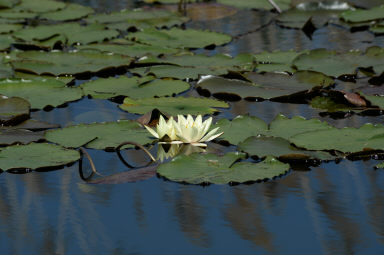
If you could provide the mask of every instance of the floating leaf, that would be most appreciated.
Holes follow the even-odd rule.
[[[29,118],[30,103],[27,101],[21,98],[16,97],[12,97],[10,98],[0,98],[0,124],[3,125],[13,125],[23,121]]]
[[[29,51],[27,52],[17,53],[18,59],[12,61],[12,64],[16,70],[31,72],[38,74],[51,74],[56,76],[68,74],[77,74],[87,72],[97,72],[111,68],[114,68],[123,66],[127,66],[131,63],[132,59],[128,57],[119,55],[103,54],[99,52],[51,52]]]
[[[271,157],[267,157],[264,161],[257,163],[243,162],[232,164],[237,160],[245,156],[240,153],[228,153],[223,156],[218,156],[214,154],[199,154],[195,153],[188,156],[183,155],[175,157],[171,162],[165,163],[160,165],[157,171],[160,175],[165,177],[170,180],[178,182],[184,182],[194,184],[211,183],[218,184],[251,182],[252,181],[261,181],[267,179],[271,179],[275,177],[286,173],[289,169],[289,165],[281,162]]]
[[[374,71],[379,74],[384,71],[384,49],[379,47],[371,47],[366,50],[365,54],[359,51],[351,51],[347,53],[338,53],[334,51],[329,51],[325,49],[316,49],[300,55],[293,61],[293,65],[299,70],[310,70],[324,73],[324,74],[336,77],[343,75],[356,75],[358,67],[363,68],[373,67]]]
[[[380,125],[366,124],[359,128],[346,127],[341,129],[334,128],[323,130],[312,131],[296,135],[290,138],[290,141],[294,143],[296,146],[312,150],[337,150],[343,152],[358,152],[367,149],[371,149],[384,150],[384,126]]]
[[[209,90],[213,95],[220,98],[221,95],[229,94],[233,94],[243,98],[254,98],[275,99],[280,97],[287,96],[301,92],[311,91],[317,87],[326,87],[333,84],[333,79],[320,73],[314,72],[297,72],[291,76],[286,74],[274,73],[259,74],[255,73],[245,73],[244,76],[254,83],[237,80],[226,79],[219,77],[205,77],[198,82],[198,86],[203,89]]]
[[[21,29],[23,26],[20,24],[0,24],[0,34],[2,34],[14,32]]]
[[[207,46],[214,45],[220,45],[225,44],[231,41],[231,37],[228,35],[209,31],[205,30],[198,30],[190,29],[184,30],[177,28],[173,28],[169,30],[158,30],[151,28],[147,28],[140,32],[133,33],[128,35],[128,38],[132,39],[136,41],[150,45],[155,45],[163,47],[180,48],[203,48]]]
[[[251,136],[256,136],[261,134],[265,134],[267,132],[268,126],[264,121],[256,117],[248,116],[238,116],[231,121],[227,119],[221,119],[216,123],[214,127],[219,127],[220,132],[225,132],[220,138],[229,142],[232,144],[236,145],[240,142],[244,141],[247,138]],[[241,130],[241,132],[238,131]]]
[[[264,157],[269,155],[281,158],[287,160],[304,160],[313,159],[330,160],[335,159],[329,153],[323,152],[301,150],[291,145],[289,141],[284,139],[280,137],[266,137],[264,136],[258,137],[253,136],[248,138],[242,142],[238,144],[238,149],[247,153],[253,156]]]
[[[210,114],[219,110],[212,108],[213,107],[227,108],[230,106],[226,103],[221,101],[210,99],[203,98],[183,97],[163,97],[161,98],[146,98],[134,100],[129,98],[125,98],[123,103],[120,108],[131,113],[144,114],[156,108],[161,111],[167,113],[171,115],[184,114],[198,115],[199,114]]]
[[[18,23],[22,23],[24,19],[30,19],[34,18],[39,14],[35,13],[23,12],[18,12],[13,9],[10,10],[6,9],[4,10],[0,10],[0,18],[8,19],[17,21]]]
[[[11,44],[15,42],[15,41],[11,36],[7,35],[0,35],[0,51],[3,51],[8,49],[9,47],[10,49]]]
[[[35,169],[51,167],[57,167],[61,166],[77,161],[80,157],[79,151],[66,149],[60,146],[44,143],[32,143],[27,145],[18,145],[10,146],[5,148],[0,151],[0,169],[5,170],[3,171],[14,169]]]
[[[0,8],[10,8],[12,7],[18,3],[19,3],[20,0],[0,0]]]
[[[134,121],[128,120],[123,120],[115,122],[110,122],[86,124],[82,124],[73,126],[69,126],[61,129],[56,129],[47,131],[45,136],[48,141],[56,143],[66,147],[75,148],[86,145],[87,148],[98,149],[113,149],[125,141],[133,141],[140,144],[146,144],[152,141],[149,137],[149,134],[141,125]]]
[[[9,97],[13,97],[14,96],[23,98],[30,102],[31,108],[36,109],[42,109],[47,106],[51,106],[55,107],[63,104],[70,101],[74,101],[79,99],[83,96],[82,92],[80,88],[72,88],[66,87],[65,83],[55,80],[43,80],[9,79],[0,80],[0,93]]]
[[[129,78],[125,76],[121,76],[116,78],[99,79],[82,84],[81,87],[83,89],[84,93],[90,95],[95,98],[100,98],[105,99],[117,96],[127,96],[134,99],[157,96],[158,97],[175,94],[177,94],[189,89],[190,85],[186,82],[175,80],[159,80],[161,79],[153,80],[150,78],[145,77],[143,78],[139,78],[135,77]]]
[[[46,13],[45,13],[41,15],[40,16],[41,19],[45,19],[59,21],[63,21],[74,20],[79,19],[85,17],[94,12],[92,8],[76,4],[68,3],[65,8],[62,9],[54,12]]]
[[[16,125],[17,126],[12,126],[13,129],[22,129],[34,131],[38,131],[55,128],[59,128],[60,126],[60,125],[36,120],[32,119],[29,119],[25,121]]]
[[[15,10],[23,12],[41,13],[46,12],[55,11],[66,7],[65,3],[57,1],[51,0],[22,0],[18,5],[13,8]]]
[[[359,22],[363,22],[375,20],[382,19],[384,18],[384,5],[382,5],[367,10],[357,9],[345,11],[346,12],[341,13],[340,17],[345,20],[345,21],[354,23]]]
[[[44,140],[44,134],[42,131],[38,132],[33,132],[29,130],[19,129],[11,129],[13,128],[6,129],[0,128],[0,144],[1,146],[17,144],[28,144],[32,142],[36,142]]]
[[[373,106],[377,106],[382,109],[384,109],[384,96],[368,95],[364,95],[366,94],[361,93],[364,97],[365,98],[370,101],[370,102]]]
[[[257,71],[260,72],[289,72],[293,73],[294,71],[291,66],[292,61],[299,55],[305,52],[297,52],[295,51],[292,50],[288,51],[279,51],[269,52],[265,51],[254,55],[256,57],[257,63]]]

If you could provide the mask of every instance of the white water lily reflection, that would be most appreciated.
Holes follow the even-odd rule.
[[[193,153],[198,153],[205,152],[205,149],[201,147],[195,146],[193,146],[189,144],[159,144],[158,147],[157,156],[157,160],[161,161],[159,162],[164,162],[165,160],[170,159],[180,154],[189,155]]]

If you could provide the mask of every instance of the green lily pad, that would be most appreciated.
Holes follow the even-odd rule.
[[[263,161],[259,163],[242,162],[233,164],[236,160],[243,158],[243,154],[239,153],[228,153],[223,156],[218,156],[214,154],[199,154],[195,153],[188,156],[184,155],[175,157],[171,162],[161,164],[157,170],[158,174],[170,180],[178,182],[184,182],[193,184],[212,183],[216,184],[237,183],[241,183],[255,181],[260,181],[273,178],[286,173],[289,169],[289,165],[283,163],[272,157],[268,157]]]
[[[329,96],[317,96],[312,99],[309,103],[309,105],[313,108],[322,110],[326,110],[328,112],[338,112],[342,111],[343,112],[347,111],[351,111],[355,108],[353,106],[348,104],[349,103],[345,100],[341,101]]]
[[[228,0],[217,0],[216,2],[227,5],[234,6],[238,8],[253,9],[261,9],[270,10],[274,9],[274,8],[268,0],[248,1],[250,0],[238,0],[234,1]],[[290,8],[291,0],[274,0],[274,2],[278,5],[281,10],[286,10]]]
[[[334,51],[329,51],[325,49],[316,49],[300,55],[293,61],[293,65],[299,70],[311,70],[324,73],[324,74],[336,77],[343,75],[356,75],[358,67],[363,68],[373,67],[374,73],[381,74],[384,70],[384,49],[379,47],[371,47],[366,50],[365,54],[359,51],[351,51],[347,53],[338,53]]]
[[[254,55],[256,57],[257,63],[257,71],[260,72],[288,72],[292,73],[295,71],[291,66],[292,61],[299,55],[305,52],[298,52],[291,50],[289,51],[279,51],[269,52],[265,51]]]
[[[214,74],[218,75],[227,73],[227,70],[225,68],[215,69],[214,70],[204,67],[184,67],[172,65],[155,65],[157,66],[143,67],[136,68],[128,70],[132,73],[137,74],[143,76],[148,75],[152,75],[158,78],[168,77],[175,78],[183,80],[184,79],[197,79],[201,75]]]
[[[108,27],[116,29],[125,30],[131,27],[141,28],[152,27],[171,27],[176,25],[180,25],[188,20],[180,15],[176,13],[164,10],[154,10],[150,11],[139,9],[134,10],[123,10],[119,12],[114,12],[107,14],[104,13],[91,15],[85,20],[89,23],[100,23],[107,24]]]
[[[135,77],[129,78],[125,76],[121,76],[116,78],[99,79],[82,84],[81,87],[83,89],[84,93],[90,95],[95,98],[105,99],[117,96],[127,96],[134,99],[157,96],[158,97],[180,93],[189,89],[190,85],[185,82],[177,80],[159,80],[161,79],[151,80],[154,78],[143,77],[145,78],[139,78]]]
[[[21,98],[16,97],[12,97],[10,98],[0,98],[0,124],[3,125],[12,125],[27,119],[29,118],[30,104],[29,102]]]
[[[370,102],[373,106],[377,106],[382,109],[384,109],[384,96],[371,95],[367,95],[362,93],[360,93],[366,99],[370,101]]]
[[[65,8],[62,9],[54,12],[45,13],[41,15],[40,16],[41,19],[45,19],[57,21],[64,21],[80,19],[85,17],[94,12],[92,8],[76,4],[68,3]]]
[[[62,2],[50,0],[22,0],[18,5],[13,8],[14,10],[22,12],[42,13],[47,12],[55,11],[60,9],[65,8],[66,4]]]
[[[318,119],[306,119],[300,116],[296,116],[289,118],[279,113],[274,120],[270,123],[268,133],[265,134],[269,136],[280,137],[289,140],[293,136],[298,134],[303,133],[310,131],[321,130],[325,130],[334,128],[326,122]]]
[[[354,23],[359,22],[363,22],[375,20],[384,19],[384,5],[382,5],[367,10],[359,9],[345,11],[345,12],[341,13],[340,17],[346,21],[349,22]]]
[[[242,98],[255,98],[274,99],[295,94],[301,92],[313,91],[316,88],[327,87],[333,84],[333,79],[320,73],[314,72],[297,72],[291,76],[286,74],[276,73],[268,73],[264,74],[252,73],[245,73],[244,76],[253,83],[238,80],[234,80],[217,77],[205,77],[198,82],[198,86],[209,91],[214,95],[233,94],[241,97]]]
[[[248,116],[238,116],[231,121],[227,119],[220,119],[214,126],[214,128],[219,127],[219,131],[224,133],[220,138],[229,142],[232,144],[236,145],[240,142],[244,141],[247,138],[251,136],[256,136],[261,134],[265,134],[267,132],[268,126],[264,121],[256,117]],[[241,132],[238,131],[241,130]]]
[[[32,109],[42,109],[47,106],[51,106],[55,107],[63,104],[70,101],[74,101],[79,99],[83,96],[82,92],[80,88],[72,88],[66,87],[65,83],[55,80],[36,80],[14,79],[4,79],[0,81],[0,93],[9,97],[20,97],[25,99],[30,102]]]
[[[346,127],[341,129],[334,128],[323,130],[312,131],[296,135],[290,138],[290,141],[294,143],[296,146],[312,150],[337,150],[343,152],[357,152],[362,151],[365,149],[369,149],[384,150],[384,126],[379,125],[366,124],[359,128]]]
[[[384,162],[381,163],[376,165],[375,168],[384,168]]]
[[[40,121],[32,119],[28,119],[28,120],[22,122],[16,125],[11,127],[13,129],[18,129],[34,131],[40,131],[54,128],[58,128],[61,126],[57,124],[47,123],[49,122]]]
[[[155,45],[147,45],[133,42],[121,39],[117,39],[119,40],[112,41],[108,43],[95,44],[85,45],[76,46],[77,49],[82,50],[97,50],[101,52],[108,52],[123,55],[134,57],[141,57],[147,55],[152,55],[156,56],[164,54],[175,54],[181,51],[180,50],[171,48],[164,47],[160,47]]]
[[[0,151],[0,169],[5,171],[13,169],[36,169],[50,167],[59,167],[76,161],[80,159],[80,155],[78,151],[66,149],[60,146],[44,143],[33,143],[26,145],[19,145],[9,146],[5,148]]]
[[[173,97],[151,98],[146,98],[134,100],[128,97],[124,99],[123,104],[119,106],[121,109],[131,113],[144,114],[156,108],[162,112],[165,112],[171,115],[184,114],[198,115],[199,114],[210,114],[215,112],[219,110],[211,107],[227,108],[230,106],[226,103],[221,101],[210,99],[203,98],[185,97]]]
[[[6,146],[16,144],[28,144],[32,142],[36,142],[45,140],[44,137],[44,132],[40,131],[34,132],[29,130],[21,129],[6,129],[0,128],[0,145],[2,146]]]
[[[7,35],[0,35],[0,51],[3,51],[9,49],[12,43],[16,42],[15,41],[11,36]]]
[[[3,78],[5,78],[13,76],[13,71],[12,66],[8,63],[6,63],[6,61],[7,55],[2,55],[0,52],[0,79]]]
[[[71,82],[75,79],[75,77],[70,75],[62,76],[55,76],[43,75],[39,75],[27,73],[19,72],[15,72],[14,75],[15,78],[27,79],[34,80],[49,80],[47,79],[57,80],[67,84]]]
[[[158,30],[151,28],[147,28],[140,32],[133,33],[128,35],[128,38],[145,44],[151,45],[155,45],[163,47],[178,48],[203,48],[207,46],[214,45],[222,45],[228,43],[233,39],[229,35],[213,32],[205,30],[200,30],[190,29],[184,30],[177,28],[173,28],[169,30]]]
[[[150,135],[141,125],[134,121],[128,120],[122,120],[117,122],[108,122],[102,123],[82,124],[73,126],[69,126],[61,129],[57,129],[46,131],[45,137],[48,141],[56,143],[69,148],[75,148],[86,145],[87,148],[98,149],[113,149],[125,141],[133,141],[140,144],[146,144],[151,142]]]
[[[68,43],[70,45],[77,43],[84,44],[95,42],[97,42],[116,37],[119,33],[114,30],[107,30],[104,25],[98,24],[93,24],[86,26],[82,26],[77,23],[63,23],[65,24],[49,25],[42,25],[35,27],[31,27],[25,28],[14,33],[14,36],[27,42],[38,45],[53,45],[57,41],[62,41],[63,38],[65,38],[63,41]],[[58,38],[53,38],[51,37],[58,36]],[[44,42],[46,41],[50,43]]]
[[[20,0],[0,0],[0,8],[10,8],[19,3]]]
[[[18,12],[13,9],[6,9],[4,10],[0,10],[0,18],[6,19],[10,19],[10,21],[14,20],[20,23],[24,21],[24,19],[29,19],[36,18],[38,14],[36,13],[22,12]]]
[[[98,52],[59,52],[55,51],[51,52],[30,51],[17,54],[18,59],[11,62],[15,70],[24,71],[40,74],[50,74],[56,76],[70,74],[77,74],[87,72],[97,72],[111,68],[114,68],[124,66],[128,66],[132,60],[130,57],[114,54],[105,54]]]
[[[281,158],[287,160],[306,160],[311,159],[330,160],[335,159],[329,153],[320,151],[311,151],[301,150],[291,145],[289,141],[284,139],[280,137],[268,137],[264,136],[258,137],[253,136],[248,138],[242,142],[238,144],[238,149],[242,151],[246,152],[252,156],[264,157],[269,155]]]
[[[4,34],[14,32],[21,29],[23,26],[20,24],[0,24],[0,34]]]

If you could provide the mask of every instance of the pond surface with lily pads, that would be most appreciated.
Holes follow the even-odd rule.
[[[48,0],[0,0],[0,172],[0,245],[2,254],[278,254],[384,254],[384,0],[317,1],[303,0],[275,0],[276,8],[267,0],[242,0],[190,1],[185,6],[177,0],[60,1]]]

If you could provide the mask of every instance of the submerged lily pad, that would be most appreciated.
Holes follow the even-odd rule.
[[[15,96],[23,98],[30,102],[31,108],[36,109],[42,109],[47,106],[51,106],[55,107],[63,104],[70,101],[74,101],[79,99],[83,96],[82,92],[80,88],[72,88],[66,87],[65,83],[55,80],[40,80],[18,79],[4,79],[0,81],[0,93],[9,97]]]
[[[384,126],[380,125],[366,124],[359,128],[344,127],[340,129],[334,128],[323,130],[312,131],[296,135],[290,138],[290,141],[294,143],[296,146],[312,150],[337,150],[343,152],[357,152],[362,151],[365,149],[371,149],[384,150]]]
[[[251,136],[256,136],[261,134],[265,134],[267,132],[268,126],[264,121],[256,117],[248,116],[238,116],[231,121],[227,119],[221,119],[216,123],[214,127],[219,127],[220,132],[225,132],[220,138],[229,142],[232,144],[236,145],[240,142],[244,141],[247,138]]]
[[[289,169],[289,165],[283,163],[272,157],[267,157],[265,160],[258,163],[242,162],[233,164],[237,160],[245,156],[240,153],[228,153],[223,156],[218,156],[214,154],[199,154],[195,153],[188,156],[185,155],[177,156],[170,162],[160,165],[157,171],[160,175],[165,177],[170,180],[178,182],[184,182],[193,184],[212,183],[216,184],[237,183],[241,183],[255,181],[260,181],[273,178],[286,173]]]
[[[211,92],[215,96],[219,97],[224,94],[233,94],[243,98],[253,98],[276,99],[280,97],[287,96],[301,92],[305,92],[313,90],[316,88],[327,87],[333,84],[333,79],[320,73],[314,72],[297,72],[291,76],[286,74],[274,73],[259,74],[257,73],[245,73],[244,76],[253,83],[238,80],[234,80],[217,77],[205,77],[198,82],[198,86]]]
[[[264,157],[269,155],[285,159],[286,160],[302,160],[315,159],[328,160],[335,159],[329,153],[320,151],[311,151],[301,150],[291,145],[289,141],[284,139],[280,137],[268,137],[264,136],[258,137],[253,136],[248,138],[242,142],[238,144],[238,149],[247,153],[253,156]]]
[[[133,141],[140,144],[146,144],[152,141],[149,137],[149,133],[141,125],[134,121],[128,120],[120,120],[122,121],[101,123],[83,124],[73,126],[69,126],[61,129],[50,130],[46,132],[45,137],[48,141],[56,143],[69,148],[75,148],[86,145],[86,148],[99,149],[113,149],[125,141]]]
[[[164,47],[177,48],[203,48],[207,46],[214,45],[221,45],[230,42],[232,38],[228,35],[209,31],[201,30],[190,29],[184,30],[177,28],[173,28],[169,30],[158,30],[151,28],[147,28],[140,32],[133,33],[128,35],[128,38],[143,43],[150,45],[155,45]]]
[[[12,125],[27,119],[29,118],[30,103],[27,101],[21,98],[16,97],[12,97],[10,98],[0,98],[0,124],[5,125]]]
[[[185,97],[173,97],[151,98],[146,98],[134,100],[128,97],[124,99],[123,105],[118,106],[122,109],[131,113],[144,114],[156,108],[162,112],[165,112],[171,115],[184,114],[198,115],[199,114],[210,114],[215,112],[219,110],[211,107],[227,108],[230,106],[226,103],[221,101],[210,99],[203,98]]]
[[[367,10],[359,9],[349,10],[344,12],[339,16],[343,19],[348,22],[356,23],[357,22],[363,22],[381,19],[384,19],[384,5],[382,5]]]
[[[365,53],[358,51],[351,51],[347,53],[338,53],[334,51],[329,51],[325,49],[316,49],[300,55],[293,61],[293,65],[299,70],[310,70],[324,73],[324,74],[336,77],[343,75],[356,75],[358,68],[366,68],[373,67],[374,73],[381,74],[384,70],[384,49],[379,47],[371,47],[367,49]]]
[[[105,54],[98,52],[60,52],[54,51],[50,52],[32,51],[17,53],[18,59],[12,61],[12,64],[16,70],[31,72],[38,74],[51,74],[56,76],[68,74],[77,74],[87,72],[97,72],[111,68],[115,68],[123,66],[128,66],[132,60],[130,57],[114,54]]]
[[[149,78],[148,77],[140,78],[135,77],[129,78],[125,76],[121,76],[116,78],[99,79],[82,84],[81,87],[85,94],[91,95],[92,97],[97,98],[105,99],[117,96],[127,96],[134,99],[157,96],[158,97],[180,93],[189,89],[190,85],[186,82],[175,80],[164,80]]]
[[[36,169],[50,167],[57,167],[65,165],[76,161],[80,159],[80,155],[78,151],[66,149],[60,146],[44,143],[32,143],[27,145],[18,145],[10,146],[5,148],[0,151],[0,169],[5,171],[13,169]]]

